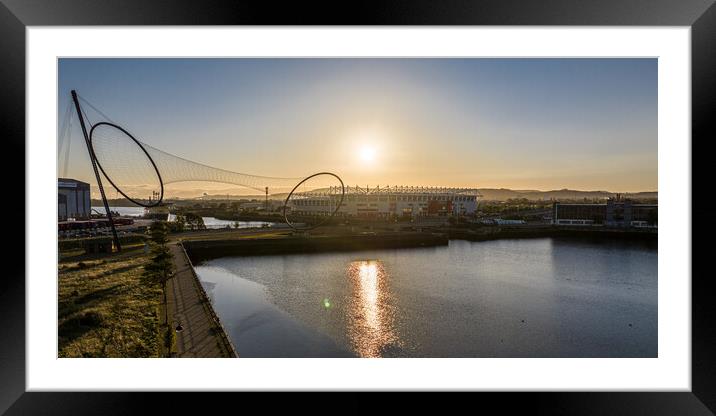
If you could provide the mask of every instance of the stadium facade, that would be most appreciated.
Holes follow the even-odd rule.
[[[400,186],[367,188],[347,186],[343,202],[336,216],[384,219],[396,217],[428,217],[451,216],[469,216],[476,213],[479,194],[476,189],[427,187],[412,187]],[[330,215],[340,199],[340,193],[333,188],[327,191],[306,192],[294,197],[289,203],[289,207],[293,215],[317,216]]]

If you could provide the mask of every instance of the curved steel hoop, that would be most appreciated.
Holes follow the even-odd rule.
[[[160,173],[153,159],[139,141],[123,128],[115,124],[107,122],[100,122],[93,125],[90,131],[90,145],[92,153],[92,157],[99,167],[105,177],[119,193],[132,202],[140,206],[149,208],[157,206],[162,202],[164,194],[164,184]],[[156,173],[159,181],[160,189],[160,194],[158,199],[151,204],[140,202],[129,196],[117,185],[107,173],[100,162],[97,158],[95,153],[93,139],[93,134],[96,128],[103,125],[109,126],[119,130],[133,140],[135,144],[139,147],[150,162]]]
[[[115,124],[107,122],[100,122],[93,125],[90,131],[90,144],[91,156],[97,164],[104,176],[123,197],[137,205],[147,208],[157,206],[163,201],[164,193],[164,182],[157,165],[144,146],[133,136],[127,131],[121,127]],[[108,126],[116,129],[122,132],[134,142],[138,146],[149,161],[157,176],[160,188],[159,198],[151,203],[146,203],[131,197],[121,189],[119,185],[109,175],[97,157],[95,151],[93,139],[96,128],[101,126]],[[343,203],[345,196],[345,186],[341,178],[333,172],[319,172],[305,178],[295,185],[287,197],[283,205],[283,214],[286,224],[294,230],[309,230],[314,229],[324,224],[336,215]],[[287,207],[290,199],[299,187],[304,183],[313,178],[322,175],[326,175],[331,176],[337,179],[341,186],[341,195],[337,205],[333,212],[323,220],[310,227],[304,227],[300,228],[290,221],[287,214]]]
[[[334,217],[342,205],[345,195],[345,187],[343,182],[339,176],[330,172],[320,172],[309,176],[300,181],[291,191],[288,195],[283,206],[283,214],[286,224],[294,230],[299,231],[306,231],[314,229],[324,224],[332,218]],[[335,177],[341,185],[341,197],[334,211],[322,221],[310,227],[300,228],[296,227],[287,217],[286,208],[291,197],[298,187],[310,179],[322,175],[327,175]]]

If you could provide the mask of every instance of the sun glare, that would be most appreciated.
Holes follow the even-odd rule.
[[[361,161],[365,162],[366,163],[373,163],[376,157],[376,153],[375,148],[374,148],[370,146],[363,146],[360,150],[359,154],[360,156]]]

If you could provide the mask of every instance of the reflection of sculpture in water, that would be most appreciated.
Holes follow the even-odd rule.
[[[388,276],[381,262],[377,261],[354,261],[349,266],[347,272],[352,291],[348,307],[348,336],[354,348],[361,357],[383,357],[388,349],[399,346],[398,339],[393,327],[395,315],[392,296],[388,283]]]

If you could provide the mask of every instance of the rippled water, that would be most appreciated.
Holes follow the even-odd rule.
[[[638,243],[584,242],[554,239],[534,239],[481,242],[451,241],[447,247],[301,255],[220,258],[200,264],[196,269],[241,357],[324,357],[347,356],[376,357],[657,357],[657,247]]]

